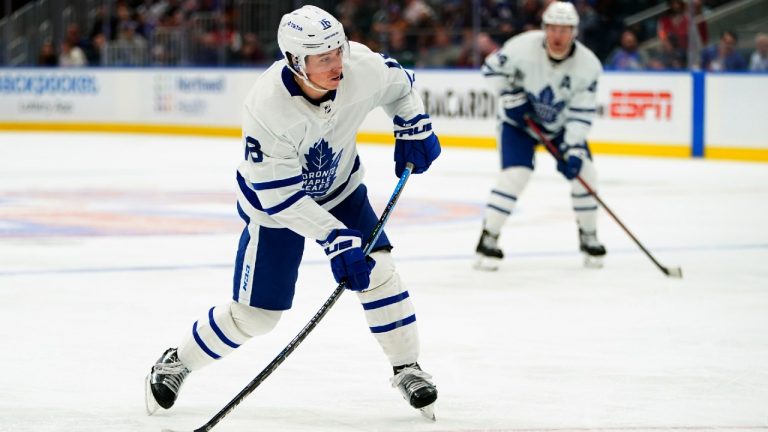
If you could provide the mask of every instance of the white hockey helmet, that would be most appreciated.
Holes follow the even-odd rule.
[[[542,16],[542,21],[543,25],[550,25],[573,26],[574,38],[578,32],[579,16],[575,7],[572,3],[565,1],[554,1],[547,7]]]
[[[348,52],[348,44],[342,24],[331,14],[315,6],[307,5],[282,16],[277,35],[278,45],[289,66],[298,74],[307,80],[305,56],[321,54],[341,47],[344,53]]]

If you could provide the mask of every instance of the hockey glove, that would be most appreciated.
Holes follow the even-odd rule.
[[[318,242],[323,248],[330,261],[332,272],[337,283],[346,282],[346,288],[355,291],[361,291],[368,288],[370,281],[370,274],[375,264],[375,260],[365,256],[361,248],[362,242],[360,231],[349,229],[334,229],[326,239]]]
[[[399,179],[409,161],[414,164],[413,174],[419,174],[425,172],[431,164],[442,152],[438,138],[432,131],[432,125],[428,114],[421,114],[410,120],[405,120],[399,116],[395,116],[393,120],[394,124],[395,148],[394,157],[396,175]]]
[[[557,169],[569,180],[576,178],[580,172],[583,164],[583,160],[587,157],[587,153],[584,147],[580,146],[569,146],[566,151],[562,153],[562,159],[559,159],[557,163]]]
[[[526,94],[523,88],[516,88],[511,90],[506,90],[502,92],[499,98],[499,102],[504,112],[504,121],[511,124],[522,128],[526,126],[525,119],[525,115],[532,115],[532,105],[528,99]]]

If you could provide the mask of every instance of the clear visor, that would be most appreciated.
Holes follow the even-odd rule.
[[[338,69],[342,67],[343,59],[347,44],[344,44],[343,46],[325,53],[313,55],[308,55],[305,59],[306,71],[308,74],[323,73]]]

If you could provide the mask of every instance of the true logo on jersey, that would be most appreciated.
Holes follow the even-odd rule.
[[[340,150],[338,154],[335,154],[327,141],[322,138],[312,146],[307,154],[305,154],[306,166],[302,167],[303,185],[305,192],[311,197],[316,197],[323,196],[328,191],[335,180],[338,166],[343,150]]]
[[[545,123],[551,123],[555,121],[560,113],[565,107],[565,101],[556,102],[555,95],[550,85],[541,90],[538,96],[533,94],[534,93],[527,92],[528,98],[532,102],[537,115],[540,120]]]

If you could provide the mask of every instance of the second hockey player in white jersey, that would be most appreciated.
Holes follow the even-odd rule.
[[[557,1],[550,4],[542,16],[544,31],[530,31],[511,38],[501,48],[486,59],[482,69],[484,75],[498,95],[499,143],[502,169],[491,192],[485,213],[482,233],[476,249],[478,257],[476,268],[495,271],[504,255],[498,245],[498,237],[505,222],[514,209],[517,200],[528,182],[534,167],[534,151],[539,139],[526,126],[525,117],[532,118],[559,149],[564,161],[557,164],[558,170],[570,181],[572,202],[578,226],[580,247],[589,266],[600,266],[605,249],[596,236],[597,201],[575,178],[577,174],[595,189],[597,176],[586,138],[596,113],[596,90],[602,67],[596,56],[585,46],[576,40],[579,17],[573,5],[568,2]]]
[[[274,63],[257,80],[246,99],[243,118],[244,157],[237,171],[238,210],[246,225],[241,235],[236,259],[231,302],[210,308],[206,316],[193,324],[178,349],[169,347],[152,368],[146,380],[147,411],[151,414],[161,407],[167,409],[175,403],[182,383],[190,372],[196,371],[230,353],[251,338],[272,331],[284,311],[291,308],[306,237],[316,240],[324,249],[337,282],[345,281],[348,289],[356,291],[370,329],[393,367],[392,383],[412,405],[433,420],[437,391],[430,377],[418,364],[419,344],[415,311],[409,295],[394,267],[389,239],[383,232],[367,258],[361,248],[377,223],[363,180],[363,167],[356,148],[356,132],[368,113],[379,106],[393,119],[395,140],[395,173],[399,178],[408,162],[413,163],[415,175],[427,170],[440,153],[440,145],[419,95],[412,89],[414,77],[394,60],[372,52],[363,45],[348,42],[341,24],[331,15],[315,6],[305,6],[282,17],[278,32],[278,42],[285,59]]]

